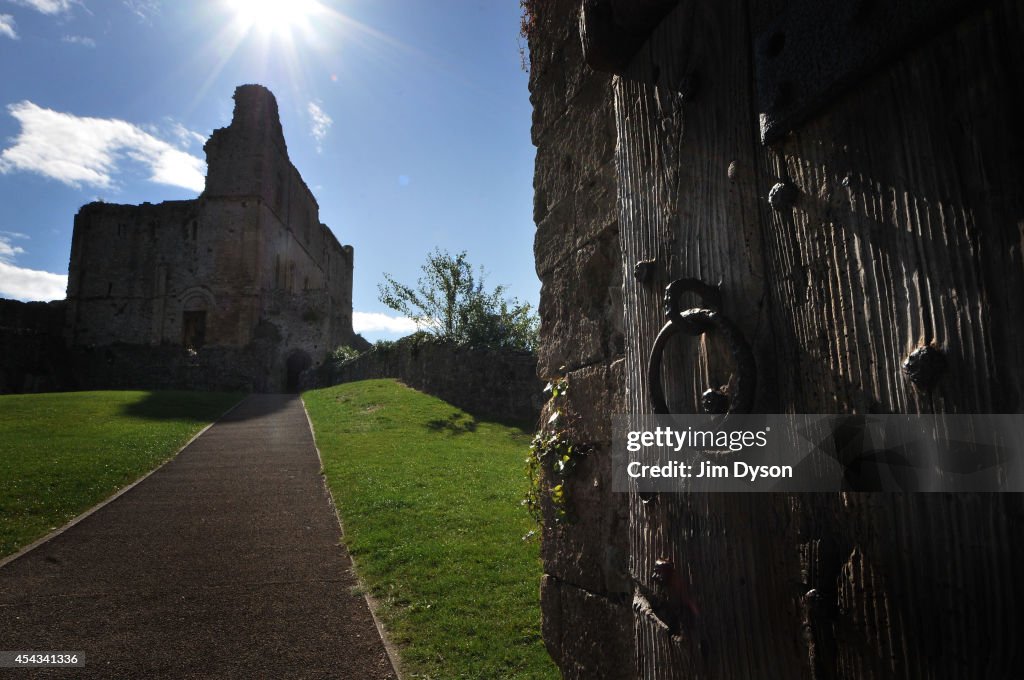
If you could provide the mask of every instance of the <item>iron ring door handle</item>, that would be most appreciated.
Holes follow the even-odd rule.
[[[725,339],[736,362],[738,375],[735,389],[731,395],[727,413],[748,413],[752,411],[756,384],[756,365],[751,347],[736,324],[719,311],[718,290],[696,279],[680,279],[671,283],[666,289],[664,302],[667,322],[660,331],[651,350],[647,373],[650,401],[654,414],[669,414],[661,379],[662,356],[669,339],[680,332],[692,336],[698,336],[711,331],[718,331]],[[679,297],[685,292],[695,292],[707,307],[696,307],[679,312]]]

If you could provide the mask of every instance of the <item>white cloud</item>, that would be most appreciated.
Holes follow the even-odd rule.
[[[23,248],[13,245],[8,236],[0,235],[0,297],[23,300],[52,300],[65,298],[67,283],[67,276],[19,267],[13,264],[13,258],[25,252]],[[28,238],[24,235],[14,232],[0,232],[14,238]]]
[[[28,100],[7,106],[11,115],[21,123],[21,131],[12,146],[0,152],[0,173],[7,174],[16,171],[33,172],[75,187],[87,186],[108,189],[116,188],[113,177],[125,158],[136,161],[149,169],[151,182],[176,186],[201,192],[205,186],[204,161],[123,120],[82,117],[43,108]]]
[[[69,11],[74,3],[73,0],[9,0],[20,5],[34,9],[44,14],[52,15],[59,14]]]
[[[197,142],[202,146],[208,140],[205,136],[197,132],[190,130],[179,122],[171,121],[170,132],[178,139],[180,146],[184,147],[188,147]]]
[[[321,107],[317,102],[310,101],[307,108],[312,124],[311,133],[316,141],[318,153],[322,150],[321,145],[333,123],[332,119]]]
[[[84,46],[84,47],[95,48],[96,44],[95,40],[91,38],[83,36],[66,35],[62,37],[62,42]]]
[[[0,262],[8,262],[15,256],[26,252],[22,248],[11,244],[10,239],[4,236],[0,236]]]
[[[60,300],[66,298],[67,276],[29,269],[20,267],[0,261],[0,297],[25,301],[37,300],[41,301]]]
[[[17,40],[18,36],[15,29],[15,22],[12,15],[4,14],[0,14],[0,36],[5,36]]]
[[[152,19],[152,17],[160,12],[160,4],[159,0],[124,0],[123,4],[143,21],[148,22]]]
[[[356,333],[371,332],[384,332],[396,334],[407,334],[415,332],[417,328],[415,323],[411,318],[390,315],[383,313],[372,313],[353,311],[353,328]]]

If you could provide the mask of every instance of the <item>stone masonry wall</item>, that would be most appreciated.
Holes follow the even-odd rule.
[[[330,307],[324,309],[325,335],[323,345],[333,348],[351,341],[351,311],[353,252],[351,246],[342,246],[328,227],[320,222],[318,202],[289,158],[275,99],[264,87],[253,85],[238,87],[235,94],[235,114],[231,126],[214,131],[204,148],[207,154],[209,170],[203,197],[207,202],[256,205],[261,240],[256,262],[259,289],[299,294],[308,291],[324,290],[328,292]]]
[[[117,342],[143,345],[182,344],[182,308],[197,303],[207,310],[206,345],[243,346],[249,342],[252,328],[259,317],[259,292],[255,284],[256,250],[260,238],[254,210],[243,207],[233,211],[208,210],[200,200],[137,205],[87,204],[76,214],[68,281],[68,338],[70,346],[100,346]]]
[[[537,357],[531,353],[467,348],[415,337],[403,339],[388,347],[377,347],[341,365],[327,383],[334,384],[376,378],[396,378],[413,388],[438,397],[474,415],[534,427],[540,411],[544,384],[537,376]]]
[[[273,347],[257,341],[246,348],[211,347],[202,349],[195,357],[185,353],[178,348],[166,346],[153,347],[115,343],[99,347],[73,347],[68,350],[74,378],[68,389],[105,389],[176,390],[264,392],[280,389],[268,381],[273,363]]]
[[[65,305],[63,301],[26,303],[12,300],[0,299],[0,393],[45,392],[66,389],[69,381],[68,359],[62,335]]]
[[[208,162],[207,186],[199,199],[133,206],[95,203],[84,206],[76,216],[69,270],[66,340],[74,351],[78,383],[83,386],[116,385],[161,386],[171,379],[162,367],[176,366],[169,376],[179,375],[189,385],[196,361],[207,367],[211,356],[234,363],[209,374],[222,377],[225,388],[248,384],[265,391],[292,389],[301,369],[320,363],[334,347],[353,342],[352,306],[353,249],[340,244],[328,227],[319,221],[319,205],[288,157],[274,96],[260,85],[237,87],[232,124],[213,133],[205,146]],[[191,350],[198,326],[204,329],[198,360]],[[114,369],[130,356],[140,363],[133,377],[130,365]],[[119,350],[94,352],[117,345]]]
[[[622,278],[617,219],[613,98],[610,76],[592,71],[584,62],[578,29],[579,0],[552,0],[530,3],[533,13],[529,36],[531,101],[534,107],[532,137],[537,149],[534,185],[535,250],[536,268],[542,282],[540,305],[541,327],[539,374],[548,377],[566,373],[570,384],[565,408],[574,422],[573,436],[594,447],[566,483],[571,513],[585,521],[557,524],[545,521],[542,546],[544,573],[541,592],[544,642],[566,678],[626,678],[633,677],[631,591],[628,579],[627,508],[625,495],[612,493],[610,470],[611,414],[621,410],[623,353],[621,286]]]

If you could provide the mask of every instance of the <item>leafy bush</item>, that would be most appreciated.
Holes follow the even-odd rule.
[[[347,345],[341,345],[330,353],[330,360],[334,363],[343,363],[359,356],[360,352],[352,347]]]
[[[427,256],[427,261],[421,268],[425,275],[418,280],[415,288],[395,281],[389,274],[384,274],[386,283],[379,285],[379,298],[382,303],[414,320],[421,332],[427,332],[442,340],[468,346],[532,351],[536,348],[539,322],[529,303],[522,303],[517,298],[505,298],[505,287],[500,285],[488,292],[484,284],[484,271],[470,264],[464,251],[453,256],[438,249]]]

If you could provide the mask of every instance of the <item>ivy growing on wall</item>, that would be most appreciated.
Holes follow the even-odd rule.
[[[545,388],[545,394],[549,395],[546,421],[533,438],[526,464],[526,470],[529,486],[523,504],[541,527],[544,523],[544,497],[549,500],[553,515],[553,520],[556,524],[570,521],[571,515],[567,482],[581,459],[589,452],[589,448],[577,442],[573,432],[572,419],[565,403],[570,383],[565,375],[551,380]]]

